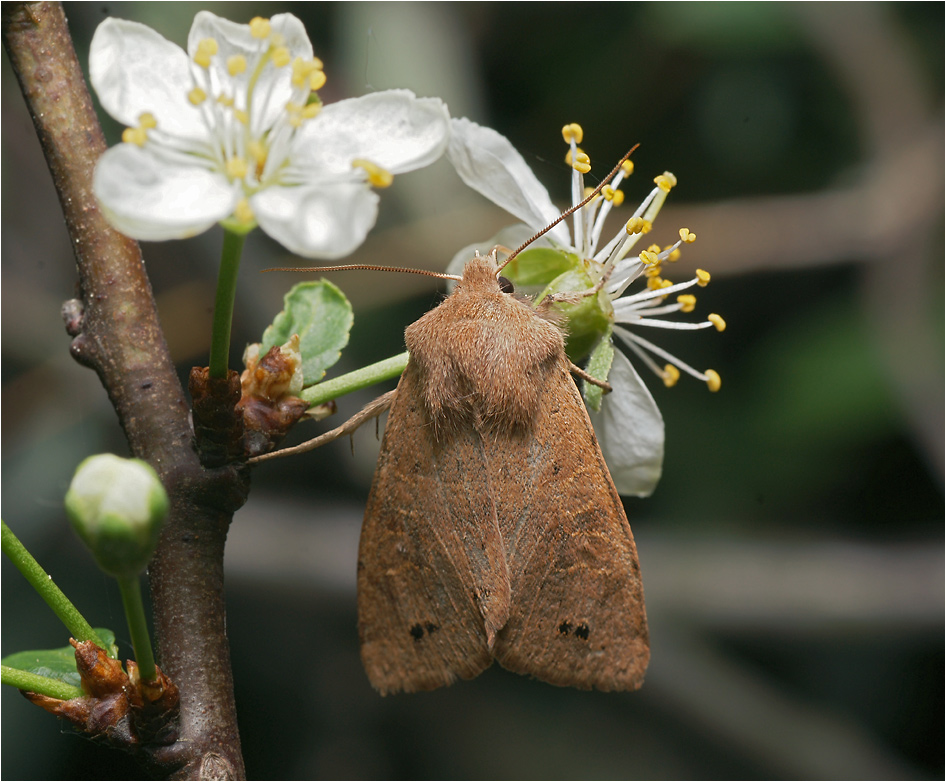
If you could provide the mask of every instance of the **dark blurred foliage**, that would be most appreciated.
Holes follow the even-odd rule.
[[[662,242],[684,224],[700,236],[680,264],[715,274],[697,306],[727,318],[727,332],[677,335],[660,343],[698,367],[715,367],[724,379],[719,395],[685,379],[672,391],[651,384],[668,425],[664,477],[653,498],[626,502],[645,576],[654,652],[647,682],[638,694],[565,691],[494,670],[433,694],[380,698],[368,687],[357,655],[354,579],[358,527],[377,448],[371,426],[347,443],[257,469],[250,503],[237,514],[228,549],[229,625],[248,774],[263,778],[941,778],[943,770],[943,305],[943,4],[680,4],[66,3],[82,62],[95,26],[108,15],[139,19],[181,44],[198,7],[240,21],[288,10],[303,18],[329,76],[326,101],[397,86],[444,98],[452,112],[495,127],[510,138],[562,205],[569,196],[559,127],[579,121],[597,173],[637,141],[636,174],[625,188],[629,202],[646,194],[651,177],[669,168],[680,180],[654,230]],[[53,190],[6,59],[3,68],[3,516],[92,620],[125,636],[118,595],[67,531],[60,501],[77,462],[93,452],[126,450],[114,416],[93,374],[72,362],[58,311],[74,289],[74,269]],[[441,268],[460,247],[491,236],[510,219],[461,185],[446,162],[400,178],[384,195],[378,228],[352,260]],[[219,229],[195,239],[143,248],[180,374],[206,358]],[[141,774],[122,757],[61,731],[49,717],[3,688],[3,778],[128,778]],[[355,303],[356,324],[339,373],[400,351],[403,328],[440,299],[428,278],[349,272],[333,277]],[[292,260],[257,231],[247,243],[237,302],[233,362],[271,319],[293,279],[256,271]],[[3,568],[3,653],[65,644],[65,634],[7,563]],[[368,392],[339,404],[345,416],[372,396]],[[112,142],[121,130],[104,117]]]

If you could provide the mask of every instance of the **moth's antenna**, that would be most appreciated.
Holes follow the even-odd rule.
[[[511,262],[515,257],[532,243],[550,230],[573,213],[591,201],[615,176],[623,164],[640,145],[636,143],[618,162],[612,170],[586,198],[563,213],[556,219],[521,245],[510,255],[506,259],[499,271]]]
[[[343,265],[312,267],[275,267],[262,270],[262,272],[287,271],[292,272],[312,272],[358,270],[365,270],[412,273],[443,279],[461,281],[463,277],[422,269],[386,266],[359,264],[352,265]]]

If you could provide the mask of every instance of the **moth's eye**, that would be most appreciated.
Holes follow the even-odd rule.
[[[501,291],[508,294],[514,293],[515,289],[513,283],[507,278],[500,276],[498,279],[498,281]]]

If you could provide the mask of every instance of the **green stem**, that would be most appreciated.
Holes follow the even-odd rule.
[[[409,357],[409,353],[405,352],[360,369],[315,385],[303,390],[299,396],[311,407],[389,379],[397,377],[404,371]]]
[[[117,578],[121,594],[135,655],[135,659],[142,680],[150,682],[156,678],[155,662],[142,599],[139,576],[135,575],[129,578]]]
[[[236,290],[237,277],[245,235],[224,229],[224,238],[215,301],[209,363],[209,374],[211,378],[226,378],[228,371],[229,350],[232,320]]]
[[[86,695],[82,690],[59,680],[2,665],[0,669],[0,678],[3,684],[15,687],[21,690],[35,693],[62,700],[68,700]]]
[[[101,639],[73,604],[55,584],[52,579],[37,562],[6,524],[0,520],[2,527],[2,551],[16,566],[26,579],[58,617],[77,641],[91,641],[108,652],[109,648]]]

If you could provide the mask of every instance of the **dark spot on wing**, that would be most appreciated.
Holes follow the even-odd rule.
[[[590,632],[588,625],[584,623],[579,623],[575,629],[575,636],[583,640],[588,640]]]
[[[564,621],[559,625],[558,630],[560,634],[566,636],[570,633],[572,625],[567,621]]]
[[[425,631],[429,635],[439,630],[440,626],[428,621],[427,622],[414,624],[409,630],[410,635],[414,638],[415,642],[419,642],[424,637]]]

